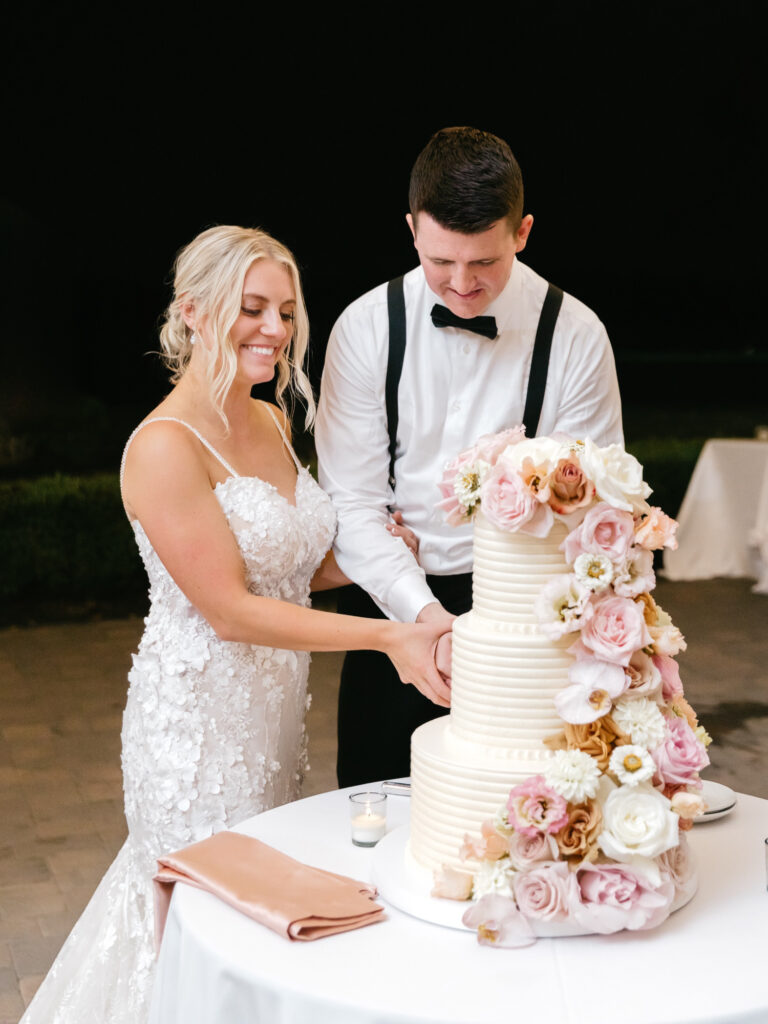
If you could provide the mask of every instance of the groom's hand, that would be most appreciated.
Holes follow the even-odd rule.
[[[435,651],[435,661],[436,667],[447,684],[450,685],[451,679],[452,639],[451,629],[456,616],[450,613],[438,602],[434,602],[427,605],[422,609],[417,617],[417,622],[442,622],[445,630],[438,640]]]

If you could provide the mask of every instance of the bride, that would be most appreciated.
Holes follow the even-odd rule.
[[[160,340],[175,386],[133,433],[124,451],[121,479],[123,501],[149,578],[151,606],[138,652],[134,655],[122,732],[122,761],[128,837],[22,1019],[21,1024],[139,1024],[147,1018],[154,964],[152,885],[156,859],[299,795],[305,761],[308,651],[375,649],[389,655],[404,683],[412,684],[438,704],[448,705],[449,693],[433,662],[440,627],[349,617],[309,609],[309,591],[346,583],[330,552],[336,522],[329,500],[294,456],[282,397],[287,389],[304,396],[309,424],[315,410],[310,385],[301,368],[309,333],[296,263],[287,249],[262,231],[222,225],[203,232],[177,256],[174,291]],[[277,407],[251,399],[252,385],[272,379],[277,369]],[[381,523],[409,542],[409,534],[397,525]]]

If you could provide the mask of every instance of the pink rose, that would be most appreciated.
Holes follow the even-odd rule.
[[[492,821],[484,821],[481,826],[481,835],[480,839],[474,839],[465,833],[464,841],[458,854],[462,860],[472,858],[479,860],[496,861],[509,853],[509,842],[507,838],[499,834],[495,828]]]
[[[680,678],[679,667],[672,657],[664,654],[653,654],[652,659],[661,676],[662,686],[662,697],[667,702],[671,701],[674,696],[683,694],[683,687]]]
[[[603,501],[589,510],[580,525],[568,535],[562,546],[567,562],[572,565],[581,553],[603,554],[616,566],[622,566],[627,559],[634,537],[634,521],[631,513],[619,510]]]
[[[572,917],[587,929],[602,934],[609,934],[622,929],[638,930],[649,929],[661,923],[668,916],[675,893],[674,883],[669,879],[664,879],[660,886],[654,887],[643,874],[624,864],[584,864],[576,872],[578,884],[578,898],[571,908]]]
[[[662,678],[659,670],[650,656],[641,651],[636,651],[632,656],[625,672],[628,684],[628,690],[632,696],[640,696],[655,697],[662,685]]]
[[[527,918],[555,921],[562,921],[568,917],[569,909],[579,898],[576,877],[565,862],[556,862],[535,867],[525,872],[517,874],[514,881],[514,894],[520,912]]]
[[[489,894],[484,896],[464,913],[462,921],[468,928],[477,929],[479,943],[497,946],[501,948],[515,948],[533,944],[537,940],[530,925],[520,912],[512,898],[496,894]]]
[[[525,429],[521,424],[495,434],[482,436],[476,443],[473,449],[477,453],[477,457],[482,459],[492,465],[496,462],[498,457],[508,446],[517,444],[525,438]]]
[[[697,883],[696,867],[686,837],[681,835],[678,845],[660,855],[657,861],[658,866],[664,879],[671,880],[675,887],[676,894],[684,897],[691,896],[695,891]]]
[[[656,765],[658,776],[665,785],[685,785],[701,770],[711,762],[704,746],[697,738],[687,721],[682,718],[674,717],[666,720],[667,734],[664,740],[651,754]]]
[[[472,873],[459,870],[443,864],[440,869],[436,869],[433,874],[434,885],[430,895],[434,897],[450,899],[460,901],[465,901],[471,897],[473,878]]]
[[[667,547],[674,550],[679,546],[675,536],[678,524],[659,508],[654,506],[649,509],[648,513],[639,518],[635,527],[635,542],[642,547],[649,550],[655,550]]]
[[[501,459],[490,472],[481,489],[482,510],[488,520],[500,529],[509,532],[518,531],[538,537],[547,537],[554,521],[553,513],[547,505],[540,503],[525,485],[517,471],[508,468]]]
[[[595,489],[584,473],[575,457],[560,460],[550,476],[550,492],[549,503],[554,512],[565,515],[590,504],[595,494]]]
[[[558,860],[558,848],[555,838],[548,833],[536,831],[533,835],[527,835],[520,832],[514,832],[509,840],[509,851],[510,859],[517,870],[525,869],[540,861]]]
[[[507,805],[509,823],[512,828],[526,835],[532,836],[539,832],[555,833],[568,822],[567,802],[545,783],[543,776],[539,775],[529,778],[511,790]]]
[[[593,601],[593,614],[585,623],[581,633],[581,641],[597,658],[627,667],[633,654],[651,642],[651,636],[645,622],[641,607],[631,600],[606,593]]]

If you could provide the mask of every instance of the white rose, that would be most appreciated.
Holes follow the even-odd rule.
[[[580,464],[587,477],[595,486],[599,499],[619,509],[630,512],[645,512],[649,509],[646,500],[652,492],[648,484],[643,481],[641,464],[619,445],[614,444],[604,448],[600,448],[587,438],[579,455]]]
[[[672,811],[670,801],[650,785],[642,784],[637,786],[620,786],[612,791],[603,805],[603,830],[598,839],[598,844],[607,856],[621,862],[631,863],[637,858],[653,859],[678,843],[678,816]]]
[[[556,466],[559,459],[565,457],[568,451],[567,447],[560,442],[547,437],[526,439],[506,448],[502,454],[501,459],[506,465],[513,469],[520,470],[525,458],[530,458],[535,466],[548,466],[550,471]]]
[[[509,858],[503,858],[496,861],[482,861],[478,870],[473,877],[472,897],[475,901],[485,895],[496,894],[508,896],[512,896],[512,885],[515,869]]]

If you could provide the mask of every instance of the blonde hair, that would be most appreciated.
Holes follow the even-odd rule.
[[[174,263],[174,293],[160,331],[160,341],[163,360],[172,373],[171,380],[176,384],[184,374],[192,354],[192,331],[184,321],[181,310],[183,305],[193,299],[197,314],[207,317],[207,330],[214,342],[214,358],[209,360],[207,370],[213,404],[227,427],[224,403],[236,373],[237,358],[230,336],[231,329],[240,314],[245,276],[254,262],[263,259],[270,259],[284,267],[291,277],[296,295],[295,316],[291,341],[277,360],[276,400],[285,414],[289,415],[284,396],[286,391],[294,398],[301,396],[307,405],[305,424],[308,429],[314,420],[315,404],[310,382],[302,367],[309,339],[309,323],[302,292],[299,272],[294,257],[285,246],[261,230],[224,225],[207,229],[179,252]]]

